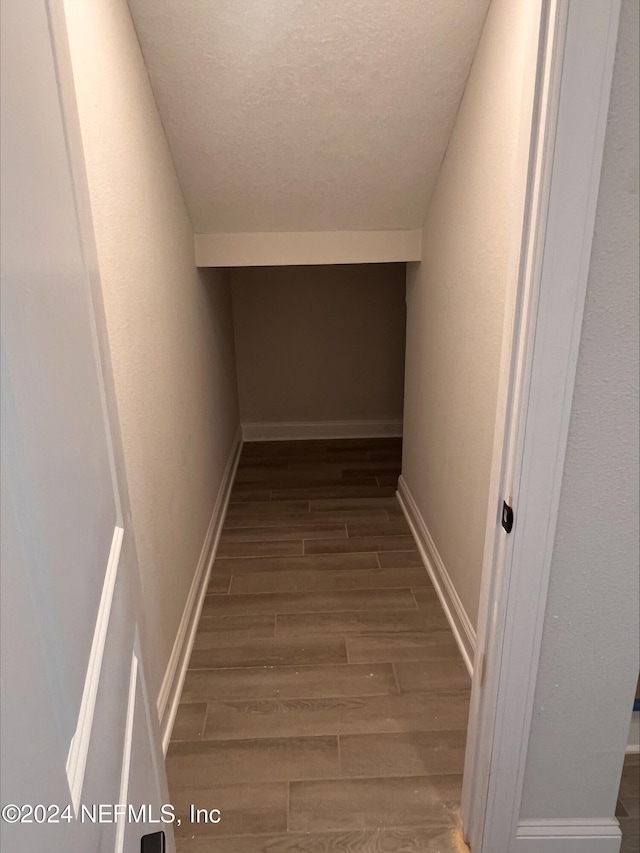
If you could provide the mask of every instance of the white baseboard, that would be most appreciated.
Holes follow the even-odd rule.
[[[243,441],[309,440],[314,439],[369,438],[402,436],[403,428],[402,420],[392,420],[329,421],[305,422],[243,422],[242,427]]]
[[[423,518],[403,476],[399,476],[397,496],[417,544],[419,552],[433,583],[461,653],[470,675],[473,676],[473,663],[476,641],[476,633],[466,612]]]
[[[615,818],[594,820],[583,819],[577,820],[541,820],[521,821],[518,825],[513,853],[619,853],[621,841],[621,832],[618,822]]]
[[[242,447],[242,437],[239,429],[233,444],[221,482],[203,545],[172,651],[158,696],[157,706],[163,750],[167,750],[179,702],[209,579],[225,517],[232,487]]]

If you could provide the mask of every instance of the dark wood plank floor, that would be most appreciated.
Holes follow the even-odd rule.
[[[456,853],[467,849],[460,838],[458,818],[470,683],[452,635],[394,494],[402,460],[400,439],[251,443],[244,447],[201,618],[167,758],[171,797],[183,822],[176,829],[179,853]],[[220,824],[190,824],[186,814],[191,803],[198,808],[219,808],[222,814]]]

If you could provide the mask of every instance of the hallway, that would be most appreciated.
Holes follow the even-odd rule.
[[[448,853],[465,849],[456,830],[463,764],[470,680],[394,493],[401,464],[401,439],[249,443],[244,446],[195,642],[167,759],[170,794],[183,823],[176,830],[179,853],[322,853],[326,851]],[[191,824],[186,818],[190,806],[221,811],[220,824]]]

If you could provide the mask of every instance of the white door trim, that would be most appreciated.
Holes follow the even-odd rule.
[[[118,803],[123,804],[128,804],[128,795],[131,759],[133,744],[133,734],[139,661],[135,651],[132,653],[127,707],[123,751],[119,797]],[[118,821],[116,829],[115,853],[123,853],[126,822],[126,817],[121,817]]]
[[[585,4],[579,0],[544,0],[537,86],[519,278],[507,310],[498,407],[474,670],[486,674],[473,684],[462,802],[464,833],[475,853],[514,852],[548,588],[590,257],[621,0]],[[505,497],[515,509],[515,523],[510,536],[500,528],[500,507]]]
[[[71,798],[76,815],[78,814],[92,730],[99,685],[115,586],[123,541],[124,531],[121,526],[116,526],[114,530],[89,657],[79,712],[77,726],[70,745],[66,763],[66,769]]]

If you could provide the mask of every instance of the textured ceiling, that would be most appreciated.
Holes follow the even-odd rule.
[[[195,232],[311,231],[411,229],[422,226],[427,204],[448,140],[486,12],[489,0],[129,0],[153,87]]]

